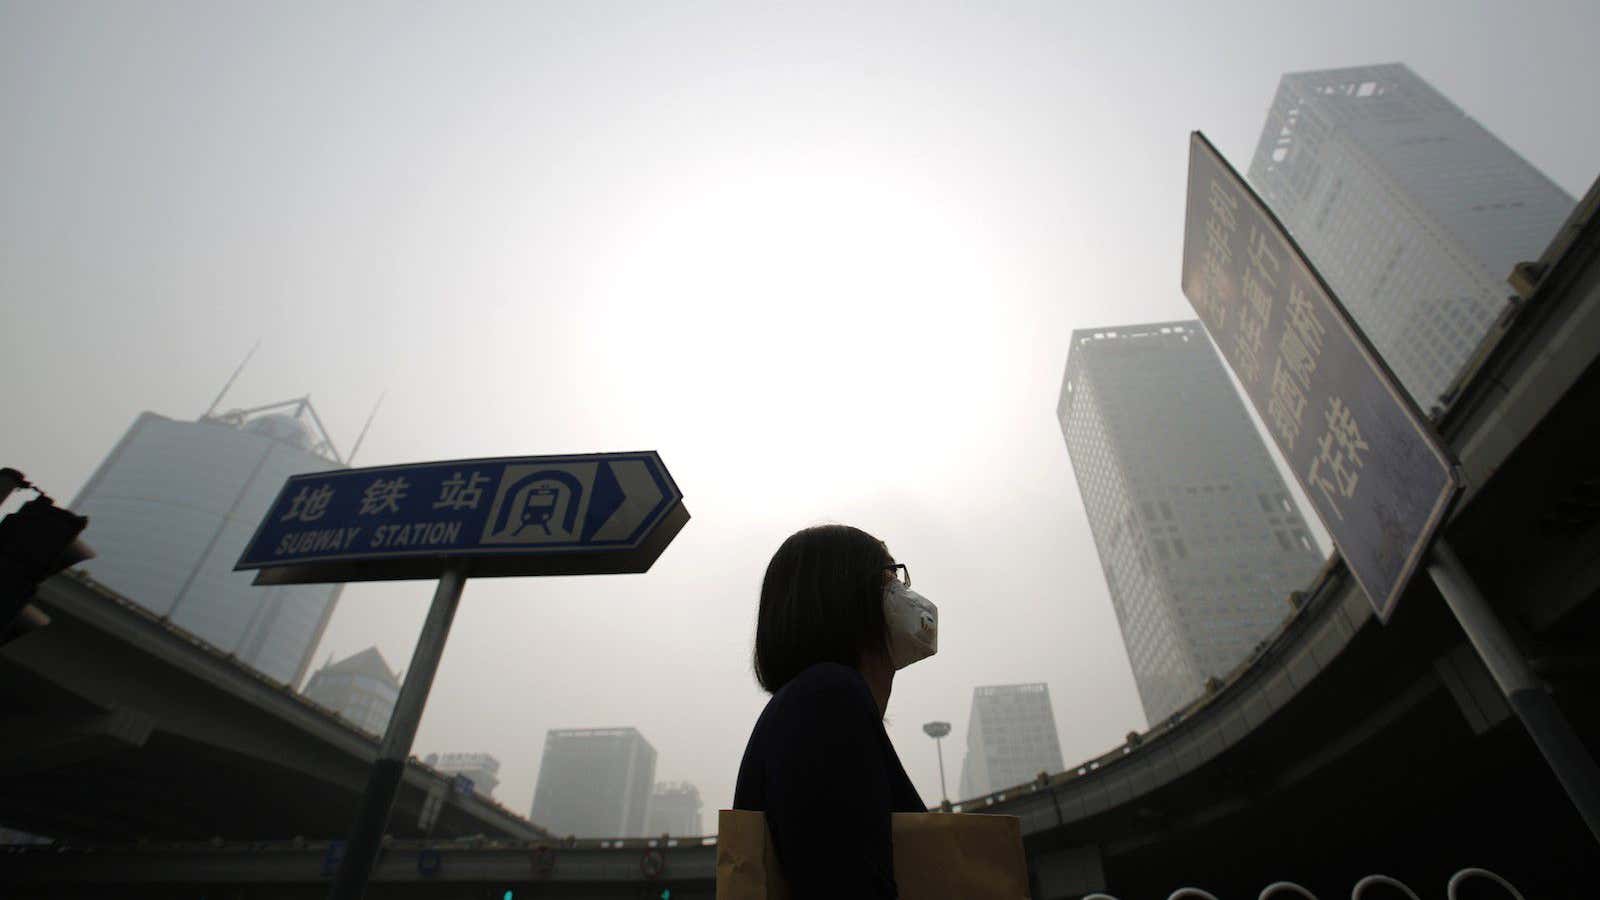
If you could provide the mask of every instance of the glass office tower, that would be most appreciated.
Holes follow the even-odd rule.
[[[253,573],[231,570],[288,476],[342,466],[306,399],[249,411],[184,421],[143,412],[80,491],[71,508],[91,519],[83,538],[98,554],[82,566],[95,580],[291,688],[300,683],[334,608],[339,588],[333,585],[253,586]]]
[[[1074,331],[1057,413],[1148,722],[1160,722],[1199,695],[1207,678],[1225,676],[1290,613],[1289,594],[1307,585],[1322,562],[1300,515],[1199,321],[1184,321]]]
[[[605,729],[565,729],[548,731],[530,816],[531,820],[556,834],[583,837],[643,837],[654,783],[656,752],[635,728],[609,728]]]
[[[967,731],[967,751],[962,768],[959,797],[969,799],[1032,781],[1042,772],[1059,773],[1065,768],[1047,686],[1044,682],[1043,683],[975,687]]]
[[[1450,386],[1507,305],[1511,292],[1505,281],[1518,261],[1537,259],[1574,206],[1574,199],[1403,64],[1392,64],[1283,75],[1249,169],[1249,181],[1287,228],[1425,413],[1444,404]]]
[[[338,662],[330,662],[311,675],[303,692],[305,697],[325,707],[375,737],[382,737],[385,733],[399,695],[401,684],[398,673],[391,671],[376,647],[370,647]],[[488,791],[495,786],[491,781]]]

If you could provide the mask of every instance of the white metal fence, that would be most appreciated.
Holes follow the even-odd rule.
[[[1402,881],[1383,874],[1371,874],[1359,880],[1351,889],[1350,900],[1375,900],[1402,895],[1410,900],[1424,900],[1421,896]],[[1468,867],[1457,871],[1445,884],[1444,900],[1460,900],[1459,890],[1462,884],[1475,879],[1489,882],[1499,887],[1511,900],[1526,900],[1523,894],[1507,880],[1494,872],[1479,867]],[[1283,900],[1290,897],[1299,900],[1321,900],[1305,887],[1290,881],[1278,881],[1264,887],[1255,900]],[[1167,900],[1221,900],[1217,896],[1199,887],[1187,886],[1179,888],[1168,895]],[[1081,900],[1120,900],[1113,895],[1097,892],[1086,896]]]

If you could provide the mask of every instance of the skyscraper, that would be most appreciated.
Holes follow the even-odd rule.
[[[98,553],[83,568],[114,590],[285,685],[299,685],[333,610],[340,589],[332,585],[253,586],[251,573],[231,570],[288,475],[332,469],[342,465],[307,399],[247,411],[205,416],[198,421],[175,420],[147,412],[141,414],[84,486],[71,507],[91,520],[84,537]]]
[[[696,785],[685,782],[662,782],[655,785],[650,805],[646,834],[652,836],[666,834],[677,836],[690,836],[702,834],[702,802]]]
[[[1065,768],[1046,683],[975,687],[967,731],[967,751],[961,775],[961,799],[969,799],[1032,781],[1042,772],[1058,773]]]
[[[303,694],[309,699],[331,710],[366,732],[381,737],[385,732],[400,690],[400,683],[397,673],[391,671],[376,647],[370,647],[336,663],[331,662],[315,672],[308,681]]]
[[[474,793],[480,796],[490,796],[498,785],[500,764],[497,758],[487,753],[430,753],[424,759],[424,763],[444,774],[467,777],[472,783]]]
[[[1249,180],[1298,242],[1424,412],[1435,406],[1505,307],[1511,292],[1505,281],[1517,261],[1536,259],[1575,205],[1571,197],[1404,65],[1394,64],[1283,75],[1249,170]]]
[[[628,728],[550,730],[547,735],[530,817],[535,823],[561,835],[584,837],[643,837],[654,780],[656,752],[636,729]]]
[[[1308,532],[1223,366],[1197,320],[1073,332],[1058,415],[1146,716],[1154,725],[1198,695],[1208,677],[1226,675],[1289,613],[1288,595],[1308,583],[1321,561]]]

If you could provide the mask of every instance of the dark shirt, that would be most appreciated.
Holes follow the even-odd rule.
[[[740,767],[733,807],[765,812],[777,856],[795,900],[814,898],[895,898],[890,812],[926,812],[886,733],[879,710],[861,673],[833,662],[811,666],[782,687],[768,703],[754,727]]]

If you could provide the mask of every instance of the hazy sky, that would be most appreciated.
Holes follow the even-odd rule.
[[[888,728],[924,800],[939,799],[937,759],[920,723],[945,718],[948,783],[956,791],[974,685],[1048,681],[1067,764],[1104,752],[1144,722],[1054,412],[1071,329],[1193,316],[1178,288],[1188,131],[1199,128],[1244,169],[1282,72],[1402,60],[1577,197],[1597,174],[1600,5],[1574,3],[916,4],[444,4],[0,3],[0,382],[6,389],[0,460],[68,499],[141,410],[194,418],[258,337],[264,344],[225,405],[248,406],[309,393],[344,450],[382,390],[389,394],[358,463],[657,448],[685,493],[693,519],[648,575],[470,581],[414,751],[488,751],[502,760],[501,802],[527,812],[547,728],[633,725],[658,749],[657,777],[697,783],[708,813],[728,804],[743,745],[764,701],[749,663],[758,583],[770,554],[790,531],[827,520],[856,524],[882,537],[941,611],[941,653],[896,678]],[[407,665],[432,584],[353,585],[335,614],[316,662],[376,644],[395,668]]]

